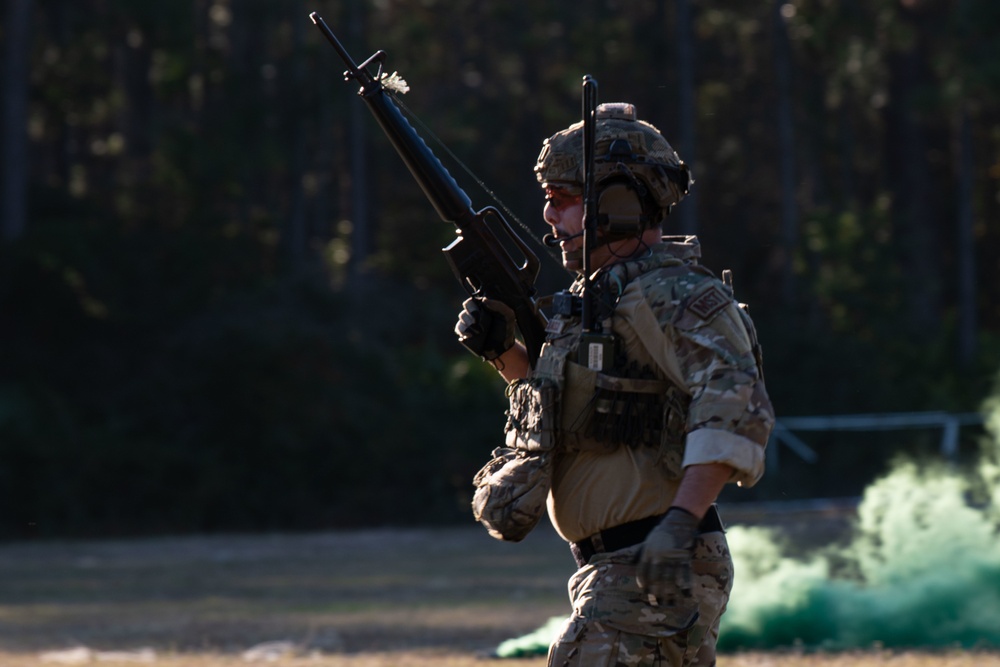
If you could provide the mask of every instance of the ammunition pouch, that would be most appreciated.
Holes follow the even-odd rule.
[[[558,386],[550,379],[538,377],[512,383],[508,389],[510,404],[506,432],[505,446],[494,450],[491,459],[476,475],[473,481],[475,488],[472,506],[474,517],[485,526],[491,536],[501,540],[518,542],[534,529],[546,509],[546,502],[551,485],[558,413]]]
[[[625,376],[616,376],[594,371],[576,363],[566,362],[567,377],[562,398],[561,444],[566,452],[583,451],[610,452],[621,446],[659,448],[658,462],[670,480],[681,476],[686,430],[686,423],[690,397],[672,382],[659,379],[648,369],[628,368]]]

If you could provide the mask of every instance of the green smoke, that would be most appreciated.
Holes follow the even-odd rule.
[[[495,650],[495,657],[504,658],[515,658],[545,655],[550,645],[558,636],[566,621],[566,617],[552,617],[539,628],[526,635],[506,640],[500,643]]]
[[[1000,646],[1000,480],[1000,398],[987,402],[987,427],[993,438],[984,442],[981,460],[976,467],[965,471],[941,465],[898,464],[890,474],[872,484],[863,495],[851,541],[847,546],[830,547],[806,557],[791,557],[782,549],[779,534],[766,529],[733,527],[728,535],[738,573],[731,601],[723,620],[719,649],[754,648],[800,645],[838,649],[870,646],[876,643],[889,647]]]

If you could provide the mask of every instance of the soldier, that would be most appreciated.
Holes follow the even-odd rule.
[[[715,500],[726,483],[753,485],[764,472],[764,449],[775,419],[763,382],[761,351],[748,313],[734,298],[730,286],[701,265],[697,237],[662,236],[661,225],[691,185],[690,172],[655,126],[637,119],[633,104],[597,106],[594,179],[597,195],[597,237],[589,257],[590,281],[584,280],[583,123],[577,123],[545,140],[534,171],[546,194],[543,217],[552,230],[548,243],[561,246],[563,266],[579,275],[569,290],[556,295],[541,354],[533,369],[524,347],[514,337],[513,313],[504,304],[480,299],[467,299],[455,329],[461,343],[494,366],[510,384],[506,445],[477,476],[473,511],[495,537],[517,541],[532,529],[546,509],[554,528],[568,543],[579,568],[568,584],[573,612],[549,652],[549,666],[634,665],[714,665],[719,625],[733,582],[732,562]],[[582,299],[590,298],[593,323],[582,322]]]

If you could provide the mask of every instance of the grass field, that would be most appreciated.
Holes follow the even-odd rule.
[[[504,639],[531,632],[551,617],[568,613],[564,583],[574,567],[566,547],[548,527],[539,529],[520,545],[503,544],[488,537],[478,526],[431,530],[384,530],[298,535],[188,537],[124,541],[20,543],[0,545],[0,667],[57,664],[119,664],[153,662],[158,665],[204,667],[247,665],[244,652],[265,642],[287,642],[271,665],[461,667],[507,664],[528,667],[544,665],[542,657],[499,662],[482,657]],[[848,654],[810,654],[787,651],[721,655],[719,667],[814,665],[1000,667],[998,654],[961,652],[895,653],[875,650]]]

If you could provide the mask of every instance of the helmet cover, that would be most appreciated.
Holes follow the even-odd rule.
[[[627,103],[603,103],[597,107],[595,117],[595,137],[594,182],[600,191],[602,183],[614,177],[638,180],[646,190],[647,198],[661,211],[652,217],[656,223],[665,218],[671,207],[684,197],[693,181],[688,168],[656,127],[645,121],[637,119],[635,106]],[[584,182],[583,165],[583,121],[579,121],[545,140],[534,169],[538,181],[545,187],[561,187],[577,193],[582,192]]]

